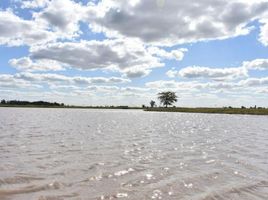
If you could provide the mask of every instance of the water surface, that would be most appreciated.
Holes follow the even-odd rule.
[[[150,199],[177,200],[221,200],[225,199],[240,200],[265,200],[268,196],[268,116],[223,115],[213,114],[159,113],[130,110],[90,110],[66,109],[4,108],[0,108],[0,200],[94,200],[119,199],[142,200]]]

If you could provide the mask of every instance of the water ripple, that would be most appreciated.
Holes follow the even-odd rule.
[[[138,111],[117,110],[41,109],[33,109],[0,108],[0,199],[7,200],[77,200],[128,199],[133,200],[152,199],[175,200],[219,200],[223,199],[244,200],[266,200],[268,195],[268,134],[268,118],[263,116],[216,115],[177,113],[154,113]]]

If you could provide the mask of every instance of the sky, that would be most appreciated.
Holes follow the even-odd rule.
[[[155,100],[158,106],[157,93],[165,91],[175,91],[179,98],[176,106],[202,107],[241,106],[253,106],[268,107],[268,0],[191,0],[187,1],[159,0],[26,0],[0,0],[0,99],[37,101],[41,100],[76,105],[125,105],[134,106],[149,105],[150,100]]]

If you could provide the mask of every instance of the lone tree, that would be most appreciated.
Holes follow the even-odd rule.
[[[152,109],[154,107],[156,102],[152,100],[151,99],[150,103]]]
[[[177,102],[177,98],[178,98],[175,93],[176,92],[166,91],[168,92],[164,92],[158,93],[158,99],[159,99],[161,104],[163,104],[166,108],[170,105],[171,105],[176,102]]]

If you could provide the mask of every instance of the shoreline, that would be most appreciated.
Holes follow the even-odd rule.
[[[136,107],[118,106],[111,107],[99,106],[46,106],[28,105],[0,105],[0,108],[49,108],[66,109],[108,109],[112,110],[119,109],[137,109],[141,110],[144,109],[140,107]]]
[[[144,111],[151,112],[171,112],[190,113],[195,113],[214,114],[230,114],[249,115],[268,115],[268,109],[264,108],[255,109],[253,108],[189,108],[179,107],[177,108],[148,108],[144,109]]]
[[[173,108],[175,107],[163,108],[165,107],[153,108],[132,107],[122,106],[113,106],[115,107],[109,106],[57,106],[47,106],[27,105],[0,105],[0,108],[45,108],[66,109],[97,109],[118,110],[134,110],[134,109],[138,110],[142,110],[146,112],[169,112],[190,113],[194,113],[215,114],[227,114],[248,115],[268,115],[268,108],[215,108],[197,108],[179,107]]]

